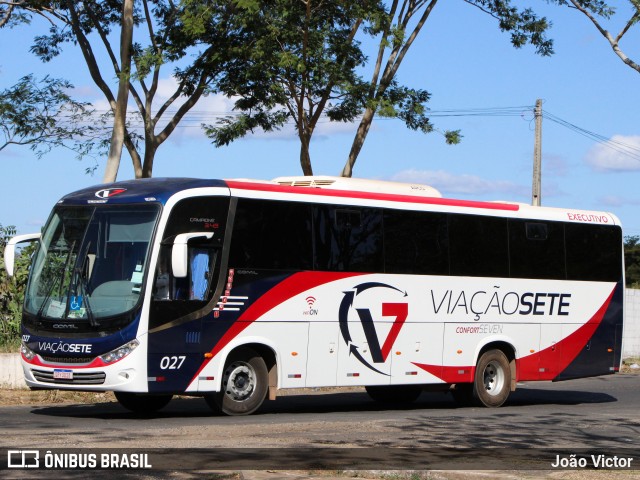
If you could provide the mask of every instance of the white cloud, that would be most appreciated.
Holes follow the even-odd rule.
[[[622,197],[620,196],[611,195],[609,196],[604,196],[599,198],[599,203],[608,207],[616,208],[628,206],[633,206],[640,205],[640,200]]]
[[[590,149],[585,158],[586,163],[598,171],[606,171],[621,172],[636,171],[640,170],[640,135],[633,136],[615,135],[605,144],[598,144]]]
[[[202,124],[215,125],[217,121],[226,116],[237,114],[233,109],[236,98],[218,94],[212,94],[201,98],[195,106],[184,116],[179,125],[172,135],[172,140],[178,142],[183,138],[206,138],[201,126]],[[318,123],[314,132],[314,139],[318,141],[336,134],[354,134],[358,123],[350,122],[333,122],[323,118]],[[256,138],[264,139],[293,140],[297,141],[297,133],[294,124],[290,121],[279,130],[268,132],[258,129],[246,136],[247,139]],[[159,80],[156,94],[153,105],[153,114],[176,92],[178,86],[175,76]],[[179,97],[165,114],[156,127],[156,133],[160,132],[185,99]],[[95,110],[100,113],[108,111],[111,107],[104,97],[97,97],[91,102]],[[133,98],[129,96],[128,114],[133,118],[138,110]],[[136,123],[142,133],[139,122]]]
[[[449,194],[481,195],[486,194],[507,194],[521,197],[529,195],[530,187],[519,185],[510,181],[498,180],[488,180],[474,175],[464,174],[455,175],[441,170],[437,171],[419,170],[412,169],[402,171],[392,176],[391,180],[395,181],[415,183],[420,183],[432,186],[444,193]]]

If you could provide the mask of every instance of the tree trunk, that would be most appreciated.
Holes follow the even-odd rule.
[[[153,166],[155,154],[159,145],[154,136],[153,136],[145,141],[145,150],[143,163],[142,170],[139,175],[137,173],[135,178],[151,178],[152,176]]]
[[[352,177],[353,169],[355,163],[364,143],[371,125],[375,112],[372,108],[367,108],[364,113],[355,136],[349,155],[347,162],[344,167],[341,176],[346,177]]]
[[[116,108],[114,114],[114,123],[107,163],[103,180],[104,183],[114,182],[116,180],[121,158],[123,145],[125,138],[126,116],[128,99],[130,75],[132,36],[133,34],[133,6],[134,0],[125,0],[123,4],[122,24],[120,50],[121,62],[119,84],[116,104]]]
[[[313,172],[310,159],[309,146],[310,136],[305,135],[301,135],[300,138],[301,142],[300,151],[300,162],[304,176],[312,176]]]

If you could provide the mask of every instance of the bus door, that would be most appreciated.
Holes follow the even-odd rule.
[[[534,379],[545,380],[553,380],[560,372],[562,361],[562,351],[563,347],[562,345],[563,331],[568,329],[561,324],[556,323],[544,324],[539,325],[541,330],[540,337],[540,351],[537,374],[533,371]]]
[[[379,337],[385,337],[389,334],[390,326],[380,324],[377,328],[366,331],[361,328],[361,322],[349,322],[350,336],[350,342],[342,341],[339,346],[338,357],[338,363],[337,382],[339,386],[352,385],[390,385],[391,361],[388,350],[383,352]]]
[[[422,384],[439,382],[442,363],[444,328],[444,323],[426,322],[424,318],[419,318],[413,322],[411,316],[402,328],[390,354],[392,365],[391,375],[393,384]],[[428,366],[430,368],[423,368],[419,365]]]
[[[149,318],[148,375],[150,392],[178,392],[197,389],[197,384],[189,386],[191,381],[203,362],[203,354],[211,349],[218,339],[209,337],[208,330],[204,328],[204,322],[215,321],[213,312],[216,306],[225,223],[227,217],[228,199],[219,197],[194,197],[178,202],[171,213],[162,237],[159,255],[153,279],[153,286]]]

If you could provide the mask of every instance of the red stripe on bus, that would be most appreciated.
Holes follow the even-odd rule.
[[[517,381],[532,380],[551,380],[556,377],[573,362],[600,325],[614,295],[615,286],[608,298],[588,322],[556,344],[541,351],[516,360]],[[411,362],[415,365],[447,383],[468,383],[474,381],[475,366],[447,366],[423,364]],[[540,368],[557,361],[556,367],[540,373]],[[553,358],[560,354],[560,359]]]
[[[211,358],[205,360],[192,379],[190,383],[195,379],[209,362],[213,358],[244,330],[250,325],[271,310],[289,299],[312,288],[341,279],[362,275],[362,273],[328,272],[300,272],[292,275],[273,287],[254,302],[232,325],[217,343],[211,351]]]
[[[596,330],[602,321],[613,297],[616,287],[614,287],[608,298],[600,308],[588,322],[556,344],[555,346],[551,346],[535,354],[524,357],[516,360],[518,381],[527,379],[519,373],[528,374],[535,373],[533,380],[551,380],[555,378],[573,362],[587,343],[593,336]],[[540,372],[540,368],[545,368],[545,371]],[[557,366],[553,368],[555,361]],[[559,354],[560,360],[556,358]]]
[[[452,199],[448,199],[436,197],[425,197],[406,195],[342,190],[325,189],[317,187],[301,187],[265,184],[230,180],[226,180],[228,187],[233,189],[293,194],[300,195],[311,195],[331,197],[374,200],[435,205],[470,208],[509,211],[518,211],[520,207],[516,204],[512,204]]]

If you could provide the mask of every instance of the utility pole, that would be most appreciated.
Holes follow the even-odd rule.
[[[534,112],[535,124],[535,132],[534,155],[533,171],[532,194],[532,206],[541,206],[541,152],[542,130],[542,99],[537,99]]]

